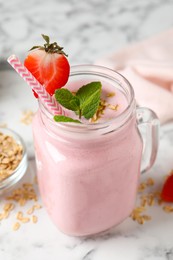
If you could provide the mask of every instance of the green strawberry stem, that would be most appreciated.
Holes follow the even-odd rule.
[[[33,46],[30,50],[30,51],[35,49],[44,50],[46,51],[44,52],[51,53],[56,53],[61,54],[65,56],[69,56],[63,51],[63,47],[59,46],[56,42],[50,43],[50,39],[49,36],[42,34],[43,39],[47,42],[43,45],[45,46]]]

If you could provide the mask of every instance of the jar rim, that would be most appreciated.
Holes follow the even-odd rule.
[[[118,126],[122,125],[128,120],[131,115],[136,104],[134,96],[134,91],[130,83],[123,75],[116,71],[112,69],[103,66],[97,65],[84,64],[80,65],[75,65],[71,66],[70,77],[76,76],[79,75],[97,75],[108,78],[109,79],[118,81],[120,86],[123,88],[122,84],[120,84],[120,80],[124,82],[122,83],[128,88],[129,92],[129,101],[127,106],[122,113],[111,119],[107,121],[94,123],[88,123],[83,124],[73,123],[58,123],[53,120],[52,113],[48,111],[44,104],[38,99],[39,106],[42,112],[51,120],[57,125],[65,129],[67,128],[71,131],[78,129],[85,129],[89,130],[100,129],[106,129],[110,126],[109,125],[113,124],[115,125],[119,121]]]

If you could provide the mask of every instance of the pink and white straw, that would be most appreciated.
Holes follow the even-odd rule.
[[[26,82],[32,89],[33,90],[38,94],[39,98],[41,101],[52,114],[57,115],[65,115],[65,112],[61,107],[55,100],[52,96],[50,96],[48,92],[45,89],[36,79],[21,62],[18,57],[14,56],[16,55],[11,55],[7,60],[9,63],[16,71]]]

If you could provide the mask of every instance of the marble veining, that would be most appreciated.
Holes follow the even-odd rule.
[[[169,28],[173,25],[173,20],[172,16],[173,4],[172,0],[139,0],[111,0],[107,1],[103,0],[90,0],[86,1],[68,0],[51,0],[47,1],[35,0],[26,1],[18,0],[12,0],[6,1],[0,0],[0,55],[1,59],[6,59],[12,52],[23,58],[27,50],[34,45],[43,43],[40,34],[42,33],[50,35],[54,40],[58,40],[61,45],[65,46],[66,51],[69,55],[69,58],[72,63],[91,63],[108,53],[111,53],[130,43],[144,38]]]
[[[0,0],[0,124],[6,123],[8,127],[13,128],[22,136],[26,143],[30,161],[28,170],[25,178],[31,181],[35,173],[34,149],[33,147],[31,125],[27,126],[22,124],[20,120],[22,111],[28,110],[37,111],[37,102],[33,97],[30,89],[23,81],[10,67],[6,61],[7,57],[13,53],[23,59],[27,50],[35,44],[42,44],[41,33],[47,34],[64,46],[66,51],[69,55],[69,59],[72,64],[91,63],[103,56],[113,52],[128,44],[156,34],[173,26],[173,0],[155,0],[90,0],[86,1],[68,0],[51,0],[47,1],[35,0],[24,1],[20,0],[12,0],[6,1]],[[173,216],[162,211],[162,206],[155,205],[146,212],[152,216],[152,220],[144,225],[140,225],[128,218],[118,226],[100,234],[91,237],[77,238],[67,236],[58,231],[49,218],[44,208],[37,212],[39,220],[37,224],[25,224],[16,232],[11,231],[17,209],[13,212],[9,219],[0,222],[0,260],[39,259],[45,260],[49,259],[54,260],[58,259],[65,260],[128,260],[173,260]],[[142,181],[150,176],[155,179],[155,187],[159,189],[163,182],[163,176],[173,169],[173,122],[161,127],[159,152],[154,167],[147,173],[141,176]],[[0,209],[2,208],[3,196],[0,202]],[[38,202],[41,203],[41,197]]]

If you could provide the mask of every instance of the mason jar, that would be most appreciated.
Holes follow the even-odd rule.
[[[94,234],[108,229],[118,224],[128,217],[134,208],[139,180],[140,173],[150,168],[153,164],[156,157],[158,146],[158,138],[159,122],[157,117],[154,112],[149,109],[137,107],[132,86],[123,76],[116,72],[101,66],[90,65],[72,66],[68,84],[73,84],[81,82],[89,83],[92,81],[98,81],[110,84],[123,93],[127,100],[128,105],[124,111],[116,117],[108,121],[100,123],[81,124],[73,123],[59,123],[55,122],[52,115],[40,101],[39,104],[39,109],[33,121],[33,132],[38,179],[41,196],[44,204],[52,220],[60,231],[70,235],[81,236]]]

